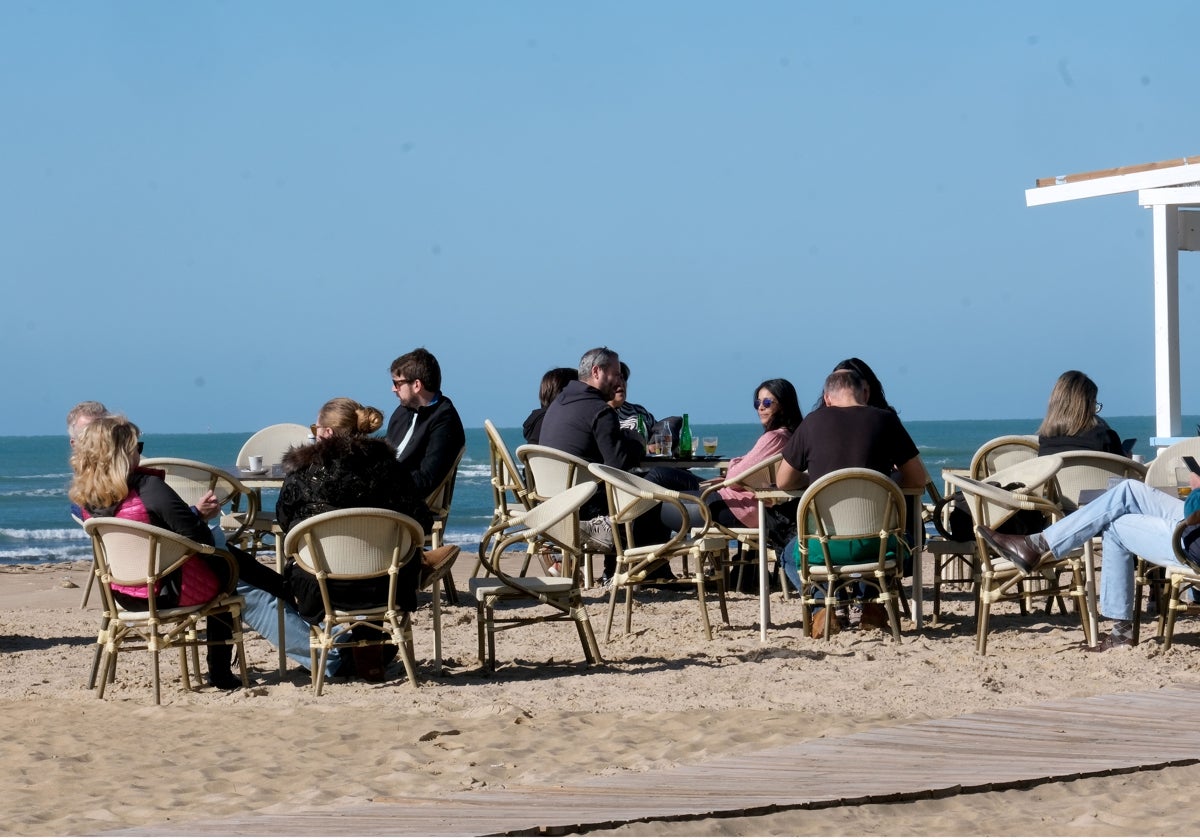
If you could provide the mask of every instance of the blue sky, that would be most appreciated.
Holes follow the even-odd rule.
[[[1129,194],[1027,209],[1023,194],[1036,178],[1200,154],[1190,59],[1200,11],[1196,3],[708,2],[647,3],[0,3],[0,262],[6,303],[0,310],[0,367],[9,410],[0,414],[0,434],[58,434],[70,405],[98,398],[153,432],[248,431],[278,421],[310,422],[325,399],[344,395],[392,411],[388,363],[403,351],[425,345],[441,359],[446,387],[468,425],[517,425],[535,404],[540,374],[607,343],[633,367],[629,396],[659,416],[687,411],[695,422],[752,422],[751,391],[762,378],[789,377],[809,404],[835,361],[856,354],[873,365],[905,419],[1039,417],[1057,374],[1078,367],[1098,381],[1106,415],[1153,414],[1151,217]],[[1195,307],[1195,261],[1181,258],[1181,309]],[[1184,413],[1197,413],[1197,370],[1184,367]]]

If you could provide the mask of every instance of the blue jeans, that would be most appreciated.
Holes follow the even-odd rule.
[[[280,644],[276,604],[276,597],[262,590],[244,583],[238,586],[238,592],[245,600],[243,622],[278,650]],[[312,666],[309,625],[291,605],[285,605],[284,612],[285,653],[287,657],[311,672]],[[326,677],[333,677],[341,661],[341,650],[334,648],[329,653],[326,665]],[[227,547],[226,536],[218,524],[211,528],[216,547],[223,549]]]
[[[268,593],[247,584],[239,584],[238,591],[245,599],[245,608],[243,612],[243,621],[276,649],[280,648],[276,603],[276,598]],[[310,626],[291,605],[284,605],[284,624],[285,642],[283,649],[288,658],[311,672],[313,666],[309,644]],[[341,660],[341,650],[334,648],[329,653],[326,664],[326,677],[332,677],[336,672]]]
[[[1138,556],[1155,565],[1165,566],[1175,564],[1171,535],[1184,514],[1184,501],[1175,496],[1155,489],[1135,480],[1125,480],[1095,500],[1045,529],[1042,534],[1055,557],[1063,557],[1097,535],[1102,537],[1103,554],[1098,611],[1107,618],[1123,621],[1132,621],[1135,563]]]

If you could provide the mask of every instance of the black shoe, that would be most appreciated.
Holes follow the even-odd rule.
[[[215,672],[210,671],[208,677],[208,684],[213,687],[223,691],[230,691],[239,689],[243,687],[242,680],[231,672]]]
[[[979,526],[979,532],[985,542],[994,549],[1003,557],[1011,562],[1026,575],[1030,574],[1040,563],[1045,552],[1038,549],[1028,536],[1003,534],[997,532],[985,526]]]
[[[1089,653],[1100,653],[1119,648],[1127,648],[1135,646],[1131,637],[1119,637],[1110,634],[1099,643],[1090,647],[1085,645],[1084,650]]]

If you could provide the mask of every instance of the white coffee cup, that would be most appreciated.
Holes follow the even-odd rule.
[[[263,456],[259,455],[252,455],[248,457],[249,470],[258,471],[263,468]]]

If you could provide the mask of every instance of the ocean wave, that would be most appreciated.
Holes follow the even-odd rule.
[[[41,498],[56,498],[67,499],[67,491],[65,487],[62,488],[46,488],[18,489],[4,490],[0,491],[0,497]]]
[[[33,541],[39,540],[56,541],[90,542],[90,538],[81,528],[57,529],[12,529],[0,528],[0,537],[22,540]]]
[[[457,474],[458,478],[479,478],[490,479],[491,472],[490,468],[490,464],[485,463],[483,464],[460,464]]]
[[[11,475],[0,474],[0,481],[53,480],[68,481],[74,477],[71,471],[40,474],[38,473],[27,473]]]
[[[91,551],[72,550],[68,548],[50,549],[38,549],[22,548],[16,549],[0,550],[0,565],[33,564],[58,563],[63,562],[90,561],[92,557]]]

